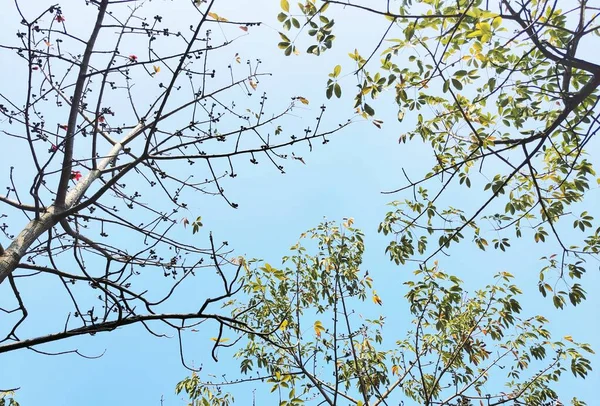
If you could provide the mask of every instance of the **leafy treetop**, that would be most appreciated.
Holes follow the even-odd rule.
[[[437,254],[449,252],[450,247],[464,240],[471,240],[478,249],[509,250],[515,239],[524,238],[540,243],[552,241],[557,245],[543,258],[538,289],[545,296],[550,294],[556,307],[579,304],[587,295],[578,281],[586,271],[586,261],[600,253],[600,230],[592,212],[579,204],[598,180],[593,165],[594,157],[586,153],[586,148],[595,145],[600,123],[597,105],[600,68],[589,52],[600,30],[597,8],[588,1],[508,0],[491,1],[465,0],[388,1],[375,4],[365,1],[307,0],[293,9],[283,0],[279,17],[285,33],[280,46],[288,55],[302,38],[310,38],[306,53],[319,55],[331,48],[335,40],[335,17],[340,19],[348,9],[379,18],[386,24],[379,41],[366,51],[356,49],[349,53],[351,74],[342,77],[342,65],[335,65],[326,84],[326,96],[341,97],[344,84],[355,77],[358,86],[353,105],[361,115],[380,128],[385,123],[377,117],[375,99],[385,92],[394,94],[400,122],[410,113],[411,128],[400,136],[399,142],[406,143],[417,138],[429,145],[433,160],[431,171],[414,181],[405,170],[406,184],[390,193],[406,192],[406,196],[392,203],[393,209],[381,224],[380,231],[397,236],[388,247],[389,255],[397,264],[416,259],[427,265]],[[554,285],[547,276],[550,271],[558,281]],[[464,199],[457,203],[448,194],[460,196]],[[465,207],[466,200],[475,202],[474,207]]]

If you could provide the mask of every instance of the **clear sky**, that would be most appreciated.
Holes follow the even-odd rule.
[[[232,210],[220,197],[199,195],[190,206],[190,218],[202,215],[205,230],[192,238],[205,242],[210,229],[219,240],[227,240],[237,253],[278,264],[302,231],[317,225],[324,217],[335,220],[353,216],[366,235],[365,266],[373,276],[377,290],[384,302],[383,313],[394,314],[405,303],[398,293],[404,291],[401,283],[411,277],[414,265],[397,266],[389,262],[383,252],[387,239],[375,232],[388,209],[385,203],[402,197],[380,193],[404,185],[401,169],[416,177],[428,170],[431,161],[427,149],[418,143],[398,144],[398,136],[415,122],[409,113],[401,124],[395,118],[398,111],[391,98],[384,95],[376,107],[384,123],[383,130],[360,120],[334,136],[327,145],[316,144],[311,153],[305,144],[294,146],[295,153],[303,157],[306,164],[293,160],[287,161],[284,176],[269,165],[238,164],[238,177],[225,183],[226,195],[240,207]],[[0,388],[21,387],[16,398],[24,405],[162,405],[180,405],[185,403],[174,392],[175,384],[190,373],[180,364],[177,339],[159,339],[149,335],[139,326],[130,326],[114,332],[82,337],[51,346],[48,350],[78,348],[86,355],[105,354],[94,361],[71,355],[49,357],[22,350],[0,356]],[[336,48],[318,59],[304,54],[285,58],[277,47],[279,0],[220,0],[213,11],[231,20],[266,21],[265,26],[251,28],[248,34],[231,45],[231,54],[239,52],[242,58],[262,59],[263,69],[275,75],[259,83],[273,105],[286,105],[292,96],[303,96],[310,100],[309,105],[296,110],[286,121],[287,129],[297,125],[297,132],[312,124],[322,102],[328,105],[326,124],[332,126],[352,117],[352,77],[347,53],[356,48],[367,50],[384,28],[376,21],[349,12],[338,22]],[[464,242],[441,262],[441,267],[465,280],[470,289],[485,286],[496,272],[505,270],[514,274],[525,293],[522,303],[526,314],[542,314],[550,318],[550,328],[556,339],[567,334],[600,350],[600,297],[597,293],[600,282],[597,265],[590,263],[584,283],[588,291],[588,300],[576,308],[556,312],[550,300],[543,300],[537,292],[539,257],[553,250],[523,240],[516,243],[505,254],[483,253]],[[223,352],[219,366],[210,362],[210,332],[186,337],[187,358],[191,364],[204,366],[204,372],[235,370],[238,366]],[[593,359],[595,370],[585,381],[566,378],[559,389],[567,396],[576,396],[594,406],[597,396],[595,387],[600,381],[600,360],[596,355]],[[161,13],[167,23],[186,27],[191,16],[186,14],[183,0],[155,0],[147,4],[149,15]],[[81,33],[88,27],[95,16],[78,1],[70,0],[61,4],[67,23]],[[20,62],[10,52],[2,51],[0,58],[1,90],[24,87],[15,68]],[[342,64],[346,94],[340,101],[327,102],[324,91],[326,76],[336,64]],[[11,4],[6,4],[0,17],[0,44],[15,42],[20,20]],[[8,183],[8,166],[22,164],[21,152],[9,143],[0,148],[0,187]],[[43,284],[30,285],[23,295],[38,308],[52,309],[59,304],[46,302],[53,297]],[[36,15],[49,3],[41,0],[22,1],[27,15]],[[478,202],[459,194],[452,197],[455,206],[473,208]],[[597,188],[590,193],[584,206],[598,210],[600,197]],[[236,393],[240,405],[250,404],[251,385]],[[51,326],[53,316],[49,313],[39,322]],[[399,332],[410,327],[397,319]],[[192,234],[183,228],[178,233]]]

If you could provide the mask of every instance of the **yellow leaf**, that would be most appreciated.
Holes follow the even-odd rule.
[[[317,336],[318,337],[322,336],[321,335],[321,332],[325,330],[325,329],[320,321],[316,320],[314,324],[314,329]]]
[[[570,342],[573,342],[572,336],[568,335],[564,337],[564,339]]]
[[[284,320],[281,324],[279,328],[281,330],[286,330],[287,327],[289,323],[288,324],[288,320]]]
[[[288,0],[281,0],[280,4],[283,11],[288,12],[289,12],[290,8],[289,9],[289,4]]]
[[[373,291],[373,296],[372,298],[373,302],[379,305],[382,305],[382,301],[380,297],[379,297],[375,291]]]
[[[307,105],[309,104],[309,100],[301,96],[297,96],[296,99],[300,101],[303,104]]]
[[[154,65],[153,64],[153,69],[155,74],[160,72],[160,66]]]
[[[221,21],[225,22],[229,21],[226,18],[222,17],[217,14],[213,12],[209,12],[208,15],[210,17],[217,21]]]
[[[228,339],[230,338],[221,338],[219,341],[216,337],[212,337],[211,340],[216,342],[218,340],[219,343],[224,343],[230,340]]]
[[[252,88],[252,89],[256,90],[257,86],[257,83],[255,82],[251,79],[250,78],[249,83]]]
[[[393,365],[391,370],[393,375],[397,375],[398,373],[399,367],[397,365]]]

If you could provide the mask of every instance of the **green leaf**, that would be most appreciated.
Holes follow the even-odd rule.
[[[326,90],[326,95],[327,99],[331,99],[331,98],[333,94],[334,86],[333,84],[329,86],[328,86]]]
[[[334,92],[337,98],[341,98],[342,92],[341,86],[337,83],[335,83],[334,86]]]
[[[373,116],[375,113],[374,109],[366,103],[363,105],[363,109],[369,116]]]

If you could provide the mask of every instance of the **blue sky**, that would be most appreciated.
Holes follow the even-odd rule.
[[[394,266],[383,253],[387,239],[375,232],[387,209],[386,203],[402,196],[380,194],[403,184],[402,167],[415,177],[427,170],[431,162],[427,149],[418,143],[398,144],[398,136],[415,122],[408,112],[402,124],[396,121],[397,108],[385,94],[376,106],[385,126],[381,130],[367,122],[358,121],[333,137],[328,145],[317,144],[311,153],[305,145],[299,145],[293,150],[307,162],[288,161],[283,176],[270,165],[238,164],[238,177],[225,183],[226,195],[240,206],[237,210],[230,209],[221,198],[199,195],[190,206],[190,218],[202,215],[204,231],[195,236],[183,228],[177,232],[187,234],[190,241],[206,238],[210,229],[218,240],[227,240],[237,253],[277,264],[302,231],[317,225],[324,218],[335,220],[353,216],[366,235],[365,266],[374,278],[377,291],[384,301],[383,312],[393,312],[405,302],[398,297],[404,281],[411,277],[412,266]],[[109,333],[69,340],[52,346],[52,350],[78,348],[87,355],[104,354],[100,359],[88,360],[72,355],[49,357],[22,350],[0,356],[0,388],[19,387],[18,398],[22,405],[160,405],[162,397],[166,406],[185,404],[174,392],[175,384],[188,374],[179,361],[178,345],[175,339],[159,339],[148,335],[137,325]],[[273,77],[260,82],[260,89],[266,91],[272,104],[287,104],[290,97],[302,95],[311,101],[309,105],[296,110],[285,122],[286,128],[298,128],[297,133],[313,122],[322,103],[328,104],[326,123],[331,126],[352,117],[351,103],[353,79],[347,54],[355,48],[366,49],[379,34],[380,23],[361,17],[361,23],[370,29],[357,30],[358,15],[350,12],[338,23],[336,48],[319,59],[306,56],[284,57],[277,47],[279,1],[219,1],[214,11],[230,19],[260,20],[269,22],[231,45],[231,53],[239,52],[242,58],[262,59],[263,70],[275,73]],[[470,289],[485,286],[496,272],[506,270],[514,274],[525,293],[522,303],[526,314],[540,313],[550,318],[550,328],[556,338],[567,335],[600,349],[599,296],[595,294],[600,281],[596,264],[591,263],[585,281],[589,299],[577,308],[556,311],[549,300],[543,301],[537,291],[538,258],[553,250],[548,246],[539,246],[530,241],[521,241],[504,254],[479,251],[464,243],[441,261],[442,268],[462,278]],[[204,365],[204,372],[236,369],[238,365],[223,354],[218,365],[211,363],[209,351],[211,331],[185,338],[188,360],[195,365]],[[600,374],[598,368],[584,381],[567,378],[560,385],[560,392],[594,403],[593,383],[600,383]],[[326,76],[336,64],[342,64],[346,95],[341,101],[326,102],[324,94]],[[176,21],[185,27],[190,16],[185,14],[183,2],[159,1],[147,3],[149,16],[155,10],[171,21]],[[24,295],[40,309],[60,309],[63,304],[50,302],[54,296],[45,284],[28,285]],[[79,31],[89,26],[90,14],[84,15],[81,6],[70,0],[62,5],[68,23]],[[11,42],[20,20],[10,5],[0,18],[0,43]],[[0,179],[6,184],[8,165],[22,165],[21,151],[8,142],[0,154]],[[14,91],[22,85],[8,53],[3,52],[0,74],[11,81],[0,86]],[[472,196],[458,194],[452,197],[455,206],[474,207],[477,203]],[[600,197],[596,188],[589,195],[584,207],[597,209]],[[247,386],[235,393],[241,404],[246,404],[253,387]],[[47,2],[27,1],[26,13],[36,14]],[[53,326],[53,321],[48,311],[38,320],[43,325]],[[399,330],[408,328],[399,321]]]

